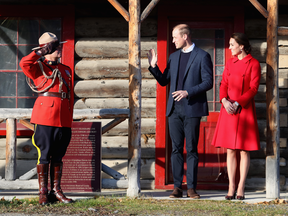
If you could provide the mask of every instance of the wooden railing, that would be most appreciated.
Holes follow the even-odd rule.
[[[6,120],[6,157],[5,176],[5,180],[11,181],[16,179],[16,152],[17,138],[16,134],[17,130],[17,119],[22,124],[28,128],[34,131],[34,126],[27,119],[31,118],[32,109],[0,109],[0,123]],[[102,127],[102,135],[108,131],[126,119],[130,117],[130,109],[75,109],[73,115],[73,120],[94,119],[115,119]],[[113,177],[117,175],[117,179],[121,179],[122,175],[119,173],[115,174],[115,171],[108,167],[104,165],[101,167],[105,167],[105,172]],[[30,171],[23,175],[21,179],[24,180],[28,179],[35,174],[36,169]]]

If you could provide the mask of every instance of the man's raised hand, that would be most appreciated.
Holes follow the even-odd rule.
[[[155,67],[156,67],[158,59],[157,55],[154,50],[155,49],[150,49],[148,53],[147,52],[148,61],[149,65],[154,68]]]

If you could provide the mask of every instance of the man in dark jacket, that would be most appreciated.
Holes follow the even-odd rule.
[[[167,86],[170,82],[170,89],[167,106],[166,115],[168,119],[170,136],[172,141],[172,151],[171,158],[174,183],[174,189],[170,197],[177,198],[183,196],[182,185],[184,170],[184,161],[183,156],[184,140],[186,137],[187,163],[187,185],[188,187],[187,196],[196,199],[201,197],[196,193],[198,165],[198,151],[197,147],[198,143],[201,117],[209,115],[206,92],[213,87],[213,67],[210,55],[206,52],[196,46],[191,40],[191,30],[187,24],[181,24],[174,27],[172,34],[173,42],[178,50],[170,55],[166,68],[163,74],[159,69],[157,65],[157,56],[154,50],[150,50],[148,54],[148,60],[150,65],[149,70],[153,75],[161,86]]]

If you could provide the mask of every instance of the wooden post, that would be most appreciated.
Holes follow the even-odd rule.
[[[128,183],[127,196],[133,197],[138,196],[141,190],[140,183],[141,159],[141,85],[142,81],[141,74],[141,64],[140,53],[141,49],[140,44],[140,28],[141,24],[140,15],[140,0],[129,0],[129,13],[130,17],[129,26],[129,102],[130,114],[129,123],[128,146],[128,170],[127,174],[128,178]]]
[[[266,95],[267,117],[267,135],[266,158],[266,198],[272,199],[279,198],[280,194],[280,166],[279,168],[280,154],[279,146],[280,140],[280,128],[279,121],[280,123],[279,112],[279,100],[278,77],[278,61],[279,57],[278,48],[278,36],[277,38],[278,30],[277,26],[278,24],[278,0],[267,0],[267,9],[269,13],[267,20],[267,51],[266,62],[267,66],[266,83]]]
[[[6,158],[5,175],[5,179],[10,181],[16,179],[16,141],[17,143],[16,134],[17,130],[16,125],[16,119],[8,118],[6,121]]]

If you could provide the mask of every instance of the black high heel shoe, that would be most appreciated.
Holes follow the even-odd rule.
[[[243,196],[237,196],[236,199],[239,200],[244,200],[245,198],[244,194]]]
[[[235,191],[234,194],[231,196],[226,195],[225,198],[226,200],[230,200],[235,199],[236,193]]]

